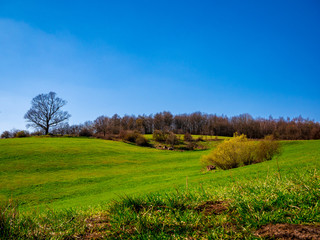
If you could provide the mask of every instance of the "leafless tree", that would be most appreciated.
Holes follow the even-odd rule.
[[[96,133],[100,134],[100,133],[104,135],[102,136],[106,136],[107,131],[108,133],[109,123],[109,118],[105,116],[101,116],[97,118],[94,122],[94,128],[96,132]]]
[[[121,130],[120,127],[121,129],[121,118],[118,114],[114,114],[111,118],[110,120],[111,132],[114,134],[119,134]]]
[[[55,126],[64,121],[68,119],[71,115],[66,111],[62,111],[61,108],[66,105],[66,101],[60,98],[58,98],[54,92],[50,92],[47,94],[40,94],[34,98],[33,98],[31,103],[32,105],[24,117],[28,122],[27,127],[32,127],[36,128],[38,127],[42,128],[45,132],[48,135],[50,127]]]

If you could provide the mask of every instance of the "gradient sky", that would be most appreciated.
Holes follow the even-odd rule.
[[[247,113],[255,117],[303,116],[320,122],[320,1],[199,1],[93,1],[28,1],[0,0],[0,132],[14,128],[25,129],[24,115],[30,107],[32,98],[39,94],[54,91],[62,98],[69,102],[65,108],[71,115],[70,124],[93,120],[100,115],[127,114],[149,114],[167,110],[175,114],[198,111],[230,116]]]

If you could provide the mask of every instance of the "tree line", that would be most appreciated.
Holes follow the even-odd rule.
[[[294,140],[320,139],[320,123],[309,119],[305,119],[300,116],[292,119],[280,117],[279,119],[270,118],[254,118],[249,114],[241,114],[237,116],[230,117],[196,112],[189,114],[179,114],[173,115],[170,111],[165,111],[149,115],[128,115],[120,116],[115,113],[112,117],[106,116],[100,116],[93,121],[88,121],[83,124],[74,125],[70,125],[66,122],[71,115],[67,112],[60,109],[66,105],[66,101],[56,96],[56,93],[51,92],[47,94],[40,94],[32,99],[31,107],[24,117],[28,122],[27,127],[32,127],[37,130],[30,134],[34,135],[50,134],[81,136],[94,136],[109,139],[115,136],[120,136],[127,131],[135,131],[141,134],[153,134],[156,130],[167,133],[204,135],[217,136],[233,136],[233,133],[244,134],[249,138],[259,139],[271,134],[275,139]],[[3,132],[1,138],[16,137],[21,137],[30,135],[28,131],[11,130]]]
[[[69,125],[68,123],[62,123],[52,129],[49,133],[59,135],[86,136],[95,136],[107,139],[115,135],[119,135],[125,131],[136,131],[142,134],[152,134],[156,130],[160,130],[166,132],[172,132],[176,134],[183,134],[188,133],[198,135],[223,136],[232,136],[236,132],[240,134],[244,134],[249,138],[259,139],[269,135],[273,135],[275,139],[296,140],[320,139],[320,123],[309,119],[305,119],[300,116],[292,119],[280,117],[279,119],[275,119],[270,116],[269,118],[254,118],[248,114],[241,114],[237,116],[230,117],[196,112],[189,114],[179,114],[175,115],[167,111],[151,115],[125,115],[121,117],[117,113],[112,116],[100,116],[93,121],[88,121],[82,124]],[[15,137],[20,131],[16,130],[3,132],[2,137]],[[36,135],[46,134],[44,130],[39,128],[34,132],[29,134]]]
[[[275,119],[270,116],[269,118],[254,118],[248,114],[241,114],[237,116],[230,117],[196,112],[189,114],[180,114],[174,115],[168,111],[164,111],[153,115],[125,115],[122,117],[115,113],[112,117],[104,116],[100,116],[93,121],[84,122],[84,124],[74,125],[63,124],[53,129],[52,133],[65,135],[65,134],[85,136],[98,136],[107,138],[113,135],[118,135],[125,131],[136,131],[142,134],[151,134],[156,130],[160,130],[166,132],[172,132],[176,134],[183,134],[188,133],[198,135],[225,136],[232,136],[236,132],[240,134],[244,134],[249,138],[254,138],[259,139],[272,134],[276,139],[295,140],[320,139],[320,123],[300,117],[289,119],[281,118]]]

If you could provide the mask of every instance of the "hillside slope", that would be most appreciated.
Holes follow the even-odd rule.
[[[140,147],[120,142],[83,138],[35,138],[12,139],[0,139],[0,200],[6,200],[11,198],[20,202],[22,208],[47,207],[58,209],[79,206],[83,207],[92,206],[126,195],[144,194],[150,192],[171,191],[178,187],[185,187],[188,176],[188,187],[196,187],[201,184],[213,187],[227,186],[237,181],[249,180],[258,177],[265,177],[270,172],[277,170],[279,164],[280,172],[289,172],[294,169],[313,168],[319,168],[320,162],[320,141],[293,141],[283,142],[283,153],[278,159],[278,166],[275,160],[231,170],[206,173],[202,173],[199,160],[202,154],[207,154],[209,150],[203,151],[188,151],[184,152],[166,151]]]

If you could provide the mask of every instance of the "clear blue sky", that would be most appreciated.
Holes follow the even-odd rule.
[[[0,0],[0,132],[14,128],[25,129],[24,113],[30,108],[30,100],[38,94],[53,91],[69,102],[65,108],[71,113],[70,123],[79,123],[89,120],[93,120],[100,115],[127,114],[148,114],[168,110],[175,114],[198,111],[231,116],[247,112],[255,117],[303,116],[320,122],[320,1],[199,1],[65,1],[28,1]]]

